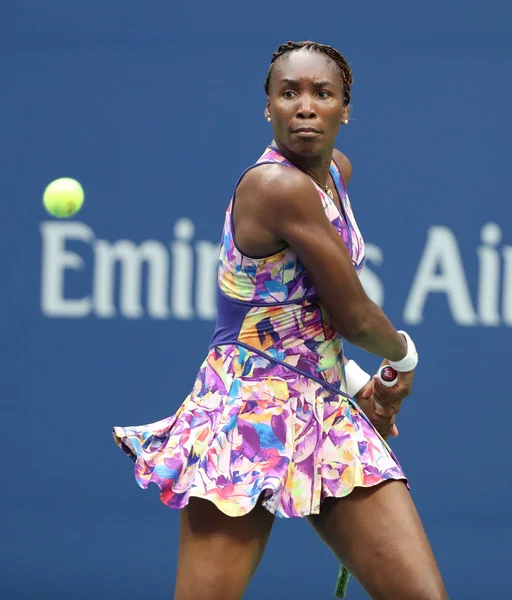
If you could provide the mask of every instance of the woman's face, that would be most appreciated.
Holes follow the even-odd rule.
[[[344,102],[344,91],[340,70],[334,61],[320,52],[312,50],[302,49],[285,54],[276,61],[271,77],[269,94],[265,114],[271,117],[275,140],[294,153],[301,155],[315,155],[332,149],[342,121],[348,118],[348,110]]]

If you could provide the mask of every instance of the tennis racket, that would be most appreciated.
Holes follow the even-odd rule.
[[[334,593],[335,598],[345,598],[349,581],[351,576],[349,571],[344,565],[340,565]],[[393,368],[388,365],[385,365],[379,369],[378,374],[379,379],[384,386],[388,387],[392,387],[398,382],[398,374]]]

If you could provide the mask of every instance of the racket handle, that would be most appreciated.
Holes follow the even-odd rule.
[[[349,571],[341,564],[338,575],[334,592],[334,596],[337,598],[344,598],[346,594],[347,589],[350,577]]]
[[[393,387],[398,381],[398,374],[396,370],[389,365],[385,365],[379,369],[378,373],[378,377],[381,383],[386,387]]]

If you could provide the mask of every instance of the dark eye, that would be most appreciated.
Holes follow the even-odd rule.
[[[294,93],[292,91],[288,90],[283,93],[283,95],[284,97],[289,99],[293,97]]]
[[[329,97],[330,96],[329,92],[323,90],[318,92],[318,96],[322,99],[325,99]]]

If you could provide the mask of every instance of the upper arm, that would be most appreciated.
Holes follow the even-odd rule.
[[[333,153],[333,158],[339,167],[342,173],[345,185],[347,187],[352,175],[352,165],[350,161],[347,156],[340,151],[334,148]]]
[[[292,248],[307,271],[315,289],[328,312],[335,328],[346,337],[353,335],[364,320],[366,303],[368,298],[355,271],[351,257],[338,232],[326,216],[319,194],[313,185],[304,174],[299,171],[278,165],[273,165],[246,175],[251,178],[251,185],[246,187],[246,193],[253,195],[253,202],[257,202],[261,209],[260,214],[264,215],[265,225],[277,239],[283,240]]]

